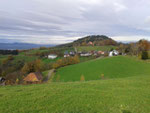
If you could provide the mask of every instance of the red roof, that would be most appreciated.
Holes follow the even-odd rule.
[[[31,82],[37,82],[42,80],[43,78],[42,73],[38,72],[34,72],[36,73],[31,73],[27,75],[24,79],[24,81]]]

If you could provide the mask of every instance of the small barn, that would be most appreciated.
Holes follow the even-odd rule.
[[[31,73],[27,75],[24,79],[24,81],[26,81],[28,83],[38,83],[42,81],[43,77],[42,73],[38,72],[33,72],[35,73]]]

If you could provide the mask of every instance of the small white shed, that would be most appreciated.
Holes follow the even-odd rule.
[[[54,54],[50,54],[49,56],[48,54],[48,59],[56,59],[57,57],[58,56]]]

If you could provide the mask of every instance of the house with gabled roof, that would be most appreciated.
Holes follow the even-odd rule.
[[[25,81],[29,83],[37,83],[42,81],[43,77],[42,73],[40,72],[32,72],[34,73],[30,73],[24,78],[24,82]]]

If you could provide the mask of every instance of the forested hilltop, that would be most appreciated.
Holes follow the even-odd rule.
[[[110,45],[114,45],[115,46],[119,44],[114,40],[108,37],[109,36],[101,35],[89,35],[91,36],[87,36],[74,41],[70,43],[66,44],[59,45],[59,48],[61,46],[62,47],[66,47],[81,46],[91,46],[89,45],[94,46],[101,46]]]

